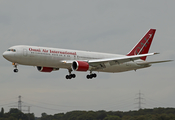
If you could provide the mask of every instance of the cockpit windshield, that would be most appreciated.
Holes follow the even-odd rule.
[[[9,49],[7,51],[17,52],[16,51],[15,49]]]

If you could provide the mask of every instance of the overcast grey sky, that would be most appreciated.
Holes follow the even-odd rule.
[[[13,73],[13,66],[2,57],[2,53],[10,47],[14,45],[31,45],[73,49],[112,53],[127,54],[146,32],[151,28],[157,29],[150,51],[151,52],[160,52],[159,55],[148,57],[147,61],[172,59],[175,60],[175,17],[174,13],[175,9],[175,0],[170,0],[166,1],[162,0],[144,0],[140,1],[136,0],[71,0],[32,0],[28,1],[18,0],[12,1],[0,0],[0,48],[1,54],[0,61],[0,107],[4,107],[5,111],[9,111],[10,106],[17,106],[18,96],[22,96],[23,105],[31,105],[31,110],[36,116],[40,116],[43,111],[50,114],[75,110],[111,110],[115,111],[119,110],[123,111],[136,110],[138,99],[137,100],[139,89],[143,94],[143,108],[166,107],[175,107],[175,62],[156,64],[151,67],[142,70],[111,74],[107,73],[98,73],[98,78],[91,80],[87,80],[85,76],[89,73],[75,72],[77,75],[76,79],[66,80],[64,75],[68,74],[67,70],[62,69],[58,71],[50,73],[42,73],[37,71],[36,67],[26,66],[19,65],[19,73]]]

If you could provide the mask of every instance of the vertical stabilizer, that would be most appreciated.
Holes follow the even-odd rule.
[[[134,47],[127,55],[127,56],[136,55],[143,54],[147,54],[149,50],[154,36],[156,29],[150,29],[145,35]],[[146,60],[146,57],[142,57],[139,59]]]

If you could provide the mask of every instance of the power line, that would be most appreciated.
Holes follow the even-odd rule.
[[[83,106],[79,106],[75,105],[77,106],[73,105],[74,106],[70,105],[62,105],[50,103],[43,102],[35,100],[30,99],[25,97],[26,100],[27,98],[27,100],[39,103],[47,105],[49,105],[61,107],[71,107],[69,108],[76,107],[81,107]]]
[[[28,103],[25,102],[25,104],[27,104],[34,107],[45,109],[56,111],[63,111],[65,110],[56,109],[45,107],[40,106]]]
[[[1,104],[0,106],[4,106],[14,104],[18,103],[17,102],[13,102],[13,103]]]

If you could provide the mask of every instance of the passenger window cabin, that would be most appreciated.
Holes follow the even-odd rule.
[[[16,51],[15,49],[9,49],[7,51],[17,52]]]

